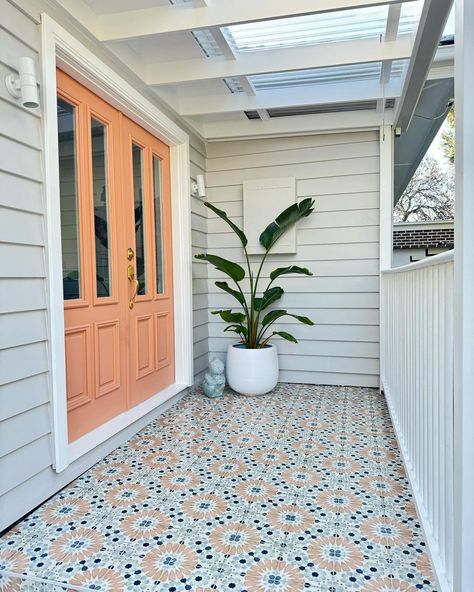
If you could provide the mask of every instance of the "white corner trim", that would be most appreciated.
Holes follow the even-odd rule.
[[[52,436],[54,467],[57,472],[64,470],[72,461],[71,454],[78,454],[79,446],[71,449],[68,443],[62,276],[59,185],[56,108],[56,67],[58,66],[151,133],[170,146],[172,209],[173,273],[174,295],[175,343],[175,384],[168,388],[175,393],[193,384],[192,328],[192,286],[191,221],[189,155],[189,137],[184,131],[130,84],[118,75],[72,35],[45,13],[41,17],[41,51],[45,183],[44,188],[46,215],[46,254],[48,274],[48,293],[51,372],[51,399],[53,430]],[[120,421],[108,422],[109,429],[97,432],[94,446],[112,435],[138,419],[137,413],[144,414],[163,403],[166,390],[120,416]],[[82,446],[82,455],[86,452],[87,446]]]
[[[380,220],[379,241],[380,247],[379,266],[380,278],[379,299],[380,321],[380,348],[379,352],[380,366],[380,373],[382,377],[385,373],[385,344],[387,332],[385,317],[385,283],[382,277],[382,270],[392,268],[393,246],[393,192],[394,170],[394,138],[391,125],[382,125],[379,132],[380,136],[379,140],[380,152],[380,208],[379,212]]]

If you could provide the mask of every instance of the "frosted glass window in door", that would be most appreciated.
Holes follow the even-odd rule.
[[[143,189],[143,149],[135,144],[132,144],[133,180],[134,202],[135,240],[136,273],[139,284],[138,295],[147,294],[146,267],[145,223],[145,213]]]
[[[162,186],[161,161],[157,156],[153,156],[153,177],[154,199],[155,231],[156,270],[156,282],[157,280],[156,290],[158,294],[163,293],[165,289],[164,286],[164,267],[163,230],[162,207]]]
[[[63,277],[63,295],[65,300],[81,299],[82,295],[81,278],[81,265],[79,231],[78,195],[77,185],[76,108],[58,96],[57,104],[58,144],[60,200]]]
[[[111,295],[110,256],[109,212],[107,174],[107,127],[92,117],[91,123],[92,169],[92,194],[94,217],[95,251],[96,275],[96,293],[98,297],[106,297]]]

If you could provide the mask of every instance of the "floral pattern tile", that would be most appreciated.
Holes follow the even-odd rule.
[[[2,569],[101,592],[162,590],[168,592],[194,591],[291,592],[310,590],[329,592],[435,592],[436,586],[422,531],[384,399],[375,389],[280,384],[270,395],[248,399],[229,392],[220,400],[206,399],[198,388],[185,398],[23,520],[0,540],[0,592],[31,591],[36,584],[2,575]]]

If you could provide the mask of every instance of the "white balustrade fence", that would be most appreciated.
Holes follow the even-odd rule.
[[[381,379],[413,489],[442,592],[452,591],[453,539],[453,292],[454,252],[450,251],[406,266],[382,271],[381,300]]]

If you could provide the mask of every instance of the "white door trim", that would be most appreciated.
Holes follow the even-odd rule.
[[[53,427],[53,449],[54,467],[57,472],[64,470],[72,460],[84,454],[137,419],[137,411],[144,414],[193,383],[192,326],[191,223],[189,153],[189,139],[186,133],[130,84],[118,75],[73,36],[46,14],[41,15],[43,128],[45,148],[45,198],[47,234],[46,250],[48,282],[49,318],[51,372],[51,396]],[[59,179],[56,102],[56,70],[58,66],[151,133],[170,146],[172,209],[175,357],[175,384],[164,392],[149,399],[145,410],[141,405],[120,415],[120,421],[108,422],[108,429],[94,430],[88,438],[82,438],[73,445],[68,445],[62,274],[60,223]]]

